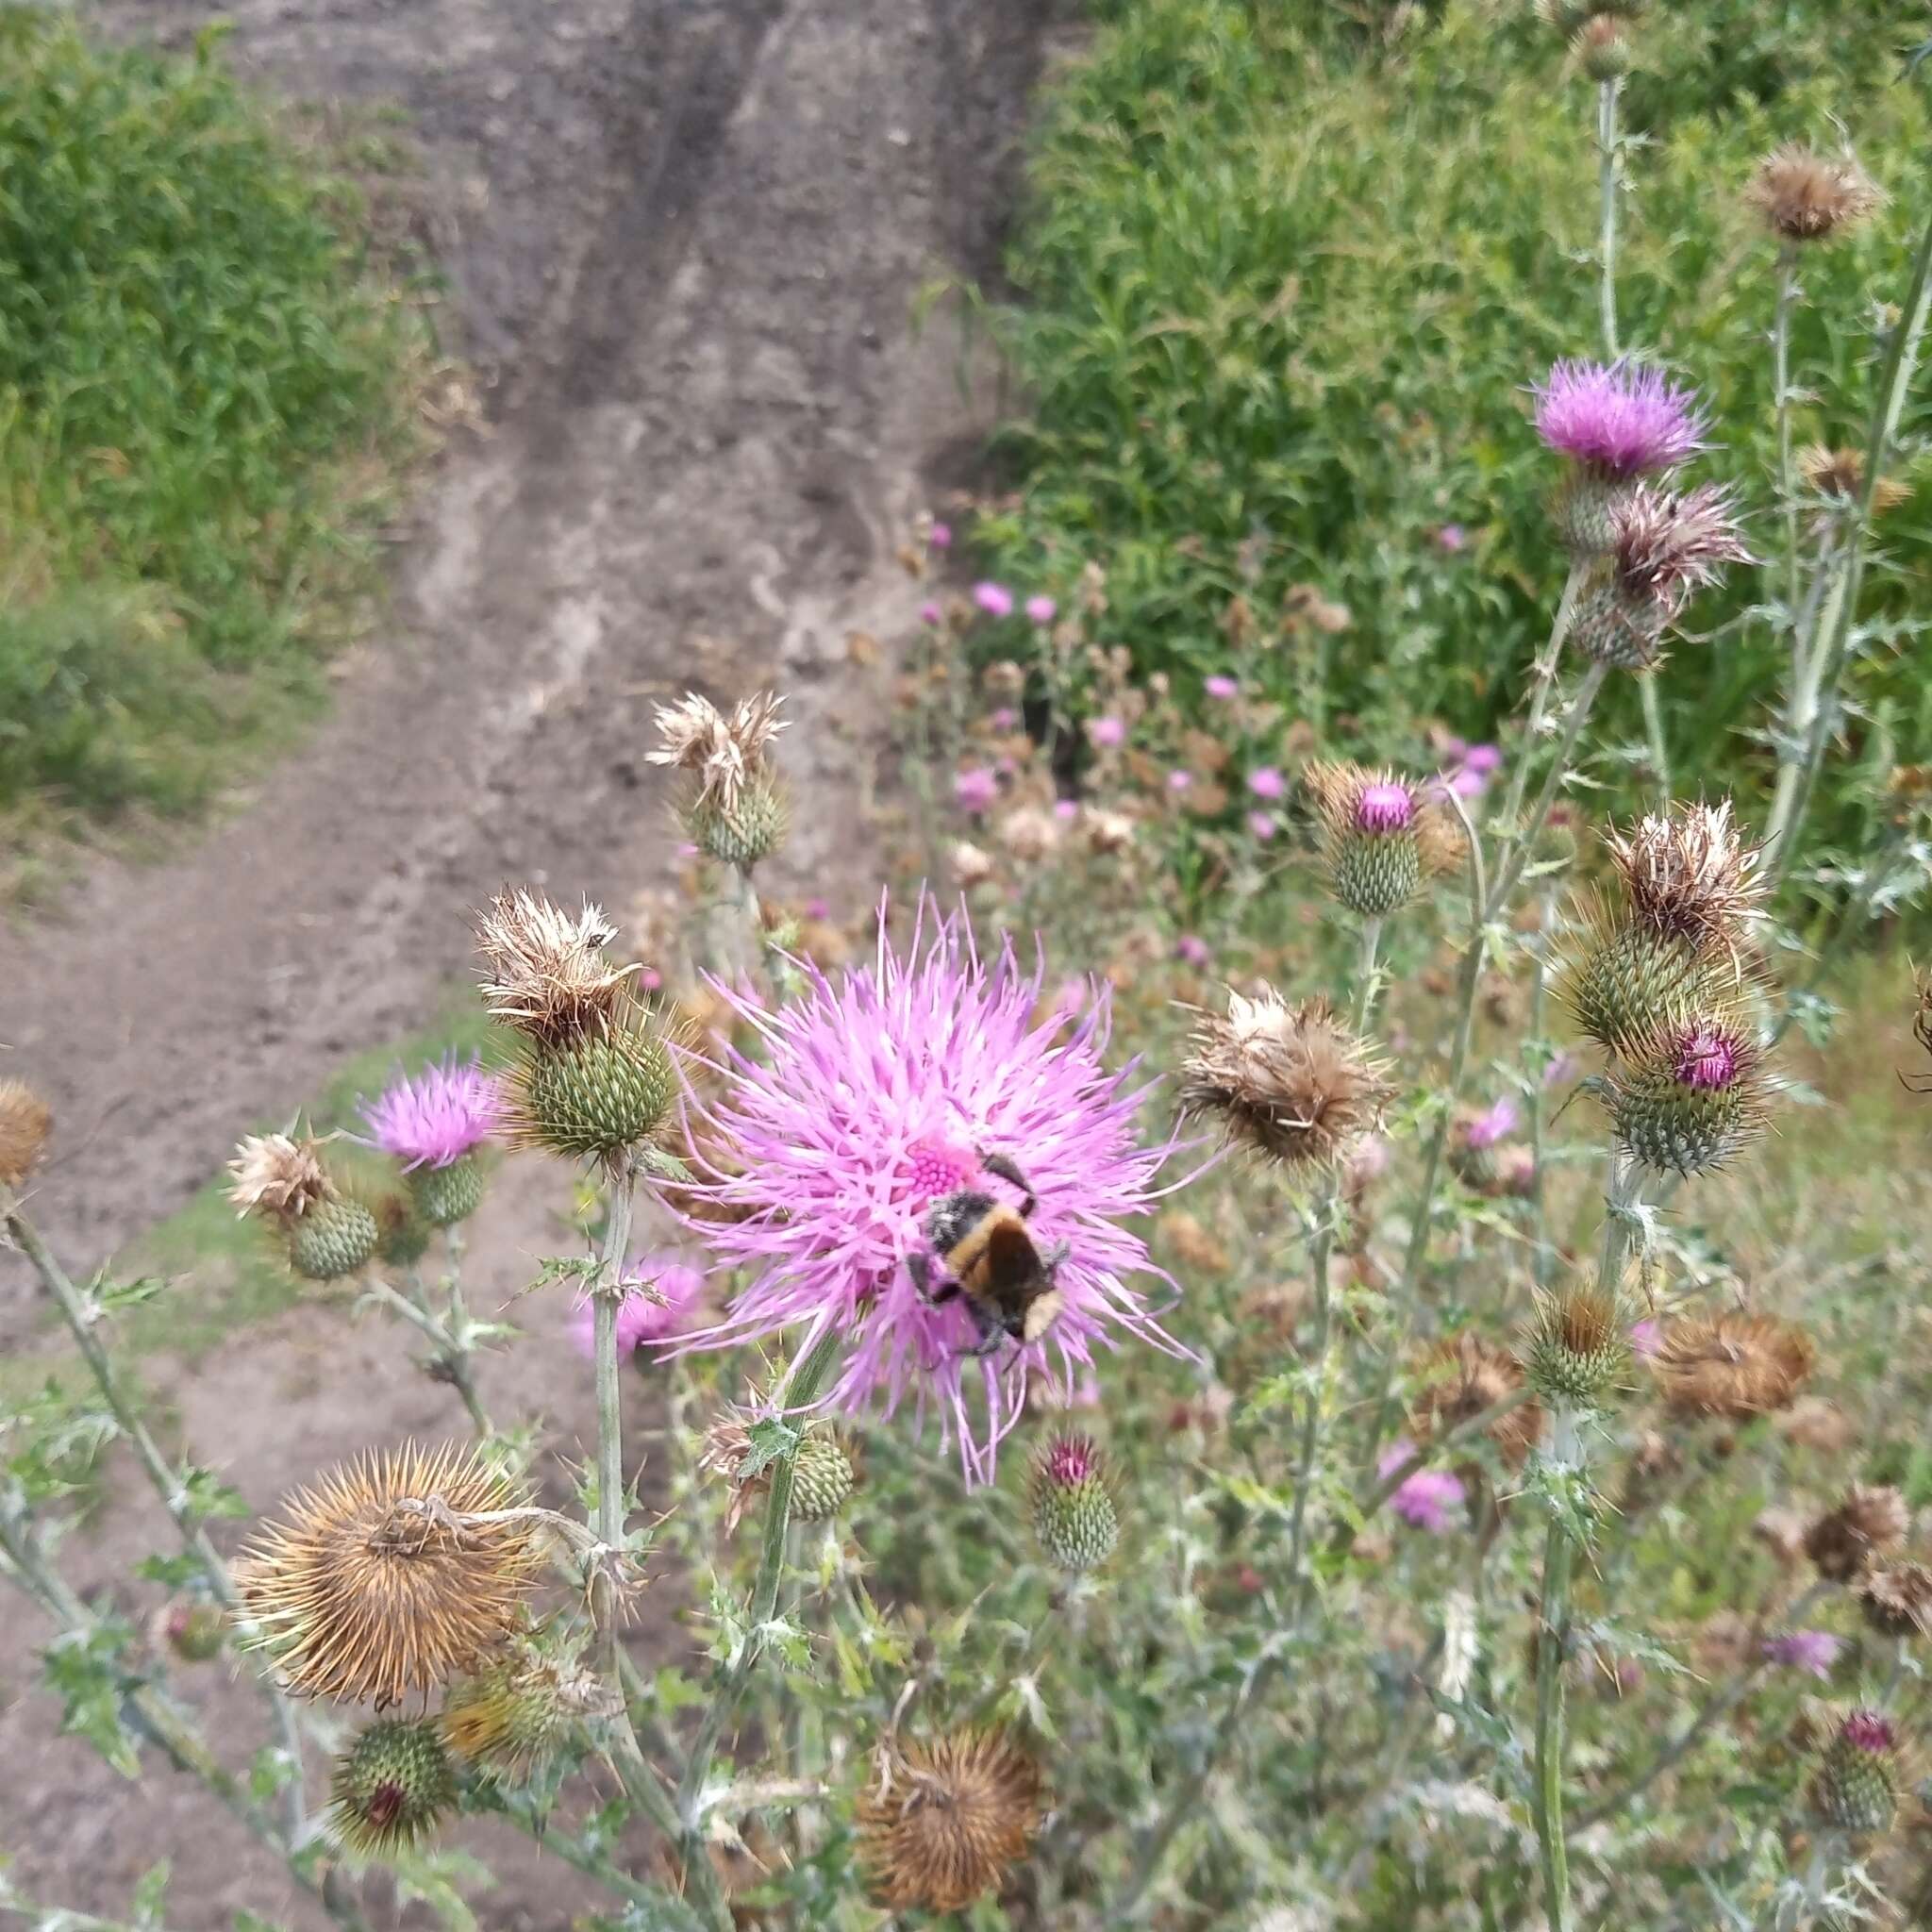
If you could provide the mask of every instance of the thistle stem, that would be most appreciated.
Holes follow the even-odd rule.
[[[1599,306],[1606,357],[1614,362],[1619,354],[1615,285],[1617,227],[1617,176],[1620,147],[1617,126],[1617,111],[1622,77],[1613,77],[1598,84],[1598,130],[1600,208],[1600,250]]]
[[[1793,622],[1800,600],[1799,511],[1794,473],[1790,364],[1790,322],[1798,291],[1798,250],[1795,242],[1786,242],[1780,249],[1773,336],[1775,413],[1778,453],[1777,484],[1784,526],[1788,614]]]
[[[592,1607],[610,1685],[621,1703],[623,1696],[615,1576],[609,1566],[620,1559],[626,1535],[626,1494],[623,1468],[621,1386],[617,1341],[617,1312],[625,1291],[623,1279],[634,1208],[637,1174],[627,1160],[613,1176],[592,1298],[595,1393],[597,1416],[597,1480],[595,1531],[607,1556],[592,1583]]]
[[[424,1299],[405,1295],[380,1277],[372,1275],[366,1285],[366,1293],[423,1333],[437,1349],[428,1366],[434,1379],[445,1380],[457,1390],[479,1437],[486,1438],[493,1434],[491,1421],[481,1404],[469,1365],[469,1352],[458,1340],[447,1320],[436,1314]]]
[[[1570,1623],[1570,1586],[1575,1546],[1561,1523],[1552,1519],[1546,1538],[1539,1626],[1535,1748],[1535,1815],[1548,1932],[1570,1932],[1567,1847],[1562,1810],[1562,1768],[1564,1704],[1563,1667]]]

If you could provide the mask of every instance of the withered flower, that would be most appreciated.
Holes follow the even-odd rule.
[[[1861,1576],[1874,1560],[1901,1548],[1909,1526],[1909,1514],[1904,1496],[1894,1487],[1854,1484],[1837,1507],[1814,1519],[1805,1533],[1805,1551],[1824,1579],[1846,1584]]]
[[[938,1912],[959,1912],[996,1886],[1027,1853],[1041,1809],[1041,1779],[1035,1762],[1001,1730],[955,1732],[928,1742],[912,1741],[883,1744],[874,1756],[873,1774],[858,1804],[861,1861],[876,1899],[893,1911],[920,1907]]]
[[[1833,448],[1814,443],[1798,452],[1795,464],[1807,484],[1816,492],[1843,505],[1861,501],[1867,476],[1864,452],[1848,447]],[[1911,495],[1910,486],[1896,478],[1881,475],[1873,489],[1873,511],[1879,515],[1898,507]]]
[[[1418,1443],[1425,1446],[1432,1436],[1457,1427],[1519,1391],[1525,1382],[1523,1368],[1514,1356],[1468,1328],[1435,1345],[1424,1364],[1414,1429]],[[1489,1424],[1485,1433],[1512,1468],[1522,1465],[1541,1434],[1542,1409],[1533,1401],[1526,1401]]]
[[[1858,1599],[1867,1623],[1877,1633],[1899,1640],[1932,1633],[1932,1570],[1918,1562],[1901,1561],[1883,1564],[1869,1570],[1857,1586]]]
[[[53,1124],[51,1111],[36,1092],[23,1082],[8,1077],[0,1080],[0,1187],[19,1188],[37,1165],[43,1153]]]
[[[600,908],[586,902],[577,915],[570,915],[540,892],[505,888],[476,921],[476,942],[487,967],[480,989],[489,1014],[542,1045],[562,1045],[605,1029],[626,1006],[632,968],[615,963],[605,949],[617,938],[617,928]]]
[[[243,1138],[228,1166],[231,1180],[227,1195],[242,1216],[254,1212],[291,1223],[319,1204],[335,1199],[337,1191],[316,1153],[319,1143],[311,1139],[296,1140],[283,1133]]]
[[[1817,1354],[1812,1341],[1802,1329],[1772,1316],[1732,1310],[1710,1317],[1681,1317],[1668,1323],[1652,1363],[1669,1408],[1684,1418],[1710,1417],[1740,1424],[1785,1408],[1794,1399],[1812,1371]]]
[[[1700,954],[1724,956],[1736,963],[1740,942],[1761,914],[1765,890],[1759,848],[1741,840],[1728,800],[1716,804],[1675,804],[1667,815],[1646,814],[1626,832],[1610,831],[1605,841],[1631,917],[1647,932]]]
[[[657,708],[655,722],[665,743],[646,756],[649,762],[694,772],[699,781],[693,804],[709,805],[727,816],[738,811],[746,787],[764,766],[770,742],[786,725],[776,715],[783,699],[770,693],[758,693],[739,703],[728,720],[708,700],[694,692],[674,705]]]
[[[1745,202],[1758,213],[1773,232],[1789,242],[1818,242],[1866,218],[1880,206],[1885,196],[1851,156],[1826,157],[1796,142],[1778,148],[1761,160],[1744,193]]]

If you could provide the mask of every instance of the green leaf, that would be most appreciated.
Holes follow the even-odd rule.
[[[148,1870],[135,1887],[130,1902],[130,1923],[136,1932],[160,1932],[165,1896],[171,1874],[170,1862],[163,1860]]]
[[[62,1705],[61,1732],[87,1739],[111,1766],[131,1779],[141,1775],[137,1738],[123,1720],[125,1695],[140,1685],[142,1679],[123,1668],[120,1660],[132,1643],[132,1635],[124,1624],[105,1622],[88,1630],[62,1632],[41,1653],[47,1682]]]
[[[748,1431],[750,1448],[736,1472],[735,1479],[741,1484],[754,1478],[775,1459],[791,1454],[801,1440],[801,1432],[777,1417],[766,1417],[752,1424]]]

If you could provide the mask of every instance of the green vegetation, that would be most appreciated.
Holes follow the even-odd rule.
[[[187,60],[92,45],[64,19],[0,5],[0,824],[19,829],[193,807],[231,774],[237,755],[315,700],[318,659],[348,626],[370,578],[371,533],[421,440],[413,402],[430,348],[425,324],[361,238],[365,203],[329,156],[291,140],[242,93],[219,62],[212,30]]]
[[[1090,558],[1107,568],[1109,637],[1191,694],[1205,674],[1230,669],[1358,752],[1414,756],[1417,723],[1436,717],[1471,738],[1490,737],[1517,708],[1564,571],[1541,507],[1551,469],[1528,425],[1526,391],[1557,357],[1598,353],[1596,92],[1524,0],[1453,0],[1442,9],[1405,9],[1407,30],[1369,39],[1337,8],[1211,0],[1141,0],[1111,9],[1090,52],[1048,91],[1012,272],[1024,303],[1001,319],[1032,408],[1007,439],[1019,488],[1011,508],[979,525],[1000,575],[1064,591]],[[1707,0],[1646,15],[1623,107],[1629,151],[1618,268],[1623,341],[1694,381],[1711,403],[1720,447],[1696,471],[1741,488],[1760,551],[1775,554],[1774,392],[1767,341],[1775,299],[1775,250],[1739,197],[1756,158],[1788,139],[1835,146],[1837,121],[1892,202],[1861,234],[1807,253],[1794,347],[1799,441],[1862,443],[1875,352],[1874,292],[1895,298],[1923,192],[1930,118],[1923,78],[1906,76],[1897,14],[1889,5]],[[1767,785],[1766,703],[1789,645],[1758,610],[1768,580],[1743,571],[1697,617],[1710,642],[1680,641],[1659,685],[1673,765],[1751,797]],[[1857,676],[1864,739],[1927,742],[1932,699],[1900,629]],[[1931,562],[1925,520],[1907,509],[1885,527],[1890,570],[1867,589],[1870,614],[1904,616],[1906,581]],[[1824,829],[1848,844],[1863,832],[1856,760],[1821,803]],[[1297,585],[1353,613],[1339,636],[1292,616]],[[1637,692],[1623,691],[1612,716],[1623,742],[1641,739]],[[1923,390],[1907,429],[1927,426]]]

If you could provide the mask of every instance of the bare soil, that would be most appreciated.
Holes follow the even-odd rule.
[[[451,279],[450,323],[487,384],[489,425],[448,453],[404,547],[381,633],[345,661],[337,708],[304,747],[191,844],[157,866],[102,861],[50,916],[0,937],[0,1041],[58,1110],[59,1157],[38,1190],[35,1215],[74,1268],[89,1267],[184,1201],[222,1162],[240,1125],[294,1109],[347,1054],[420,1027],[469,960],[470,910],[508,878],[623,905],[673,873],[675,847],[660,774],[645,763],[652,704],[693,685],[725,698],[768,681],[790,692],[797,724],[782,742],[798,806],[776,887],[855,910],[875,892],[874,835],[858,802],[883,736],[877,686],[848,659],[848,634],[903,622],[909,591],[893,556],[940,461],[986,427],[958,389],[950,331],[915,338],[909,309],[928,275],[992,269],[1019,126],[1048,22],[1035,0],[97,0],[84,10],[108,31],[182,44],[215,13],[236,22],[230,53],[267,91],[402,105],[425,153],[425,222]],[[31,1653],[43,1632],[16,1598],[0,1622],[0,1844],[28,1893],[116,1917],[143,1869],[172,1858],[171,1927],[225,1927],[242,1906],[290,1928],[325,1924],[238,1827],[165,1772],[130,1787],[55,1727]],[[163,1360],[142,1365],[200,1458],[219,1465],[258,1508],[362,1443],[451,1432],[461,1418],[390,1326],[321,1304],[243,1335],[191,1374]],[[553,1238],[565,1179],[555,1168],[515,1164],[479,1219],[470,1274],[485,1308],[512,1295]],[[592,1898],[574,1874],[496,1825],[467,1835],[501,1874],[475,1907],[490,1927],[562,1926]],[[69,1549],[73,1580],[138,1612],[152,1601],[114,1579],[169,1538],[150,1497],[125,1481]],[[486,1382],[486,1398],[547,1416],[557,1455],[579,1451],[590,1407],[581,1364],[557,1341],[534,1340]],[[227,1755],[243,1762],[259,1737],[254,1692],[215,1667],[196,1694]],[[49,1346],[25,1268],[0,1255],[0,1344],[24,1355]],[[638,1635],[647,1651],[686,1644],[663,1625]]]

